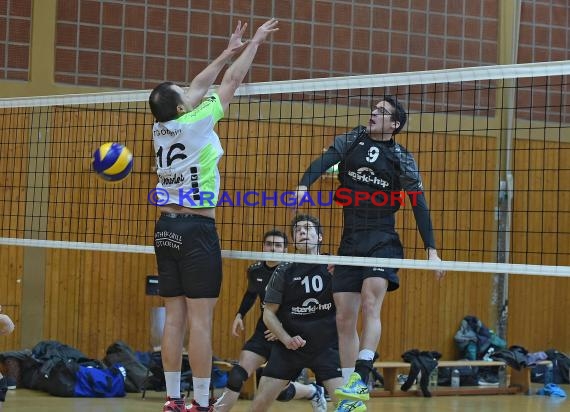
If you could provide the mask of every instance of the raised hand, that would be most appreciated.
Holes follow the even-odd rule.
[[[230,53],[234,54],[238,53],[245,48],[249,41],[242,41],[242,37],[247,27],[247,23],[243,24],[239,20],[234,33],[231,35],[227,49]]]
[[[272,18],[259,27],[251,41],[260,44],[265,41],[270,34],[274,32],[279,30],[277,26],[278,26],[278,20]]]

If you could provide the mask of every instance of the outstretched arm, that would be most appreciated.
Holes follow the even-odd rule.
[[[441,261],[436,248],[430,214],[424,194],[422,191],[416,191],[411,193],[408,193],[411,199],[413,212],[415,217],[418,229],[424,242],[424,246],[428,255],[428,260]],[[444,278],[445,272],[441,270],[435,270],[435,275],[438,280]]]
[[[217,90],[223,109],[226,110],[237,89],[243,80],[251,65],[259,47],[267,38],[272,33],[278,30],[277,26],[279,22],[275,19],[271,19],[260,26],[251,40],[243,52],[227,70],[225,73],[220,86]]]
[[[303,175],[298,186],[294,189],[296,200],[296,206],[298,206],[308,190],[309,186],[313,183],[328,169],[341,160],[340,154],[334,150],[329,148],[325,153],[312,162]]]
[[[248,44],[242,41],[242,37],[247,27],[247,22],[242,26],[241,21],[239,21],[235,30],[231,37],[227,48],[219,56],[194,78],[189,88],[186,92],[193,107],[196,107],[204,97],[210,87],[214,82],[220,72],[229,60],[243,49]]]

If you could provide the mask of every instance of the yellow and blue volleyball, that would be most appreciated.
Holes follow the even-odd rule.
[[[133,165],[133,156],[129,149],[118,143],[105,143],[96,150],[93,155],[92,166],[94,171],[102,178],[108,181],[119,181],[128,176],[132,169]]]

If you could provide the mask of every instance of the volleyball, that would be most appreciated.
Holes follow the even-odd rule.
[[[95,172],[102,178],[108,181],[119,181],[128,176],[132,169],[133,165],[133,156],[129,149],[121,144],[117,143],[104,143],[93,153],[92,167]]]

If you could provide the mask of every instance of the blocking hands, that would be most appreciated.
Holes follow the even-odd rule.
[[[250,41],[242,41],[242,37],[247,27],[247,23],[242,25],[241,21],[238,21],[237,27],[232,35],[231,35],[227,49],[231,54],[236,54],[242,51],[249,42]]]
[[[279,30],[277,26],[278,26],[278,20],[272,18],[259,27],[251,41],[251,42],[259,44],[263,43],[271,33]]]

